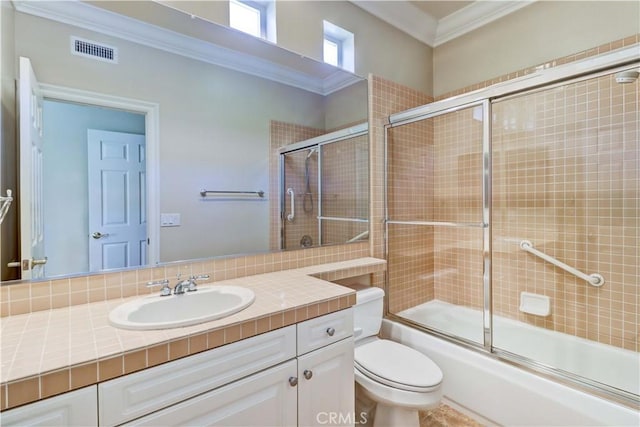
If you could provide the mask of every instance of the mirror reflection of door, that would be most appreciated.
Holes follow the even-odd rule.
[[[20,195],[18,199],[20,204],[21,238],[21,262],[15,264],[17,268],[22,268],[21,279],[36,279],[44,276],[44,264],[46,263],[45,250],[43,200],[43,155],[45,142],[43,136],[43,101],[39,84],[29,59],[21,56],[19,64],[19,93],[18,100],[19,108],[20,160]]]
[[[89,225],[89,270],[93,272],[102,270],[145,265],[147,261],[147,236],[145,180],[145,135],[89,129],[88,133]]]
[[[147,259],[127,259],[125,265],[122,256],[122,243],[119,252],[108,249],[105,262],[101,260],[94,265],[90,260],[90,243],[97,241],[104,244],[113,243],[114,239],[94,239],[90,236],[96,231],[106,234],[117,235],[121,232],[90,227],[89,219],[91,209],[91,196],[99,194],[103,186],[113,190],[107,197],[121,198],[94,203],[99,212],[109,208],[109,221],[116,222],[118,214],[122,218],[122,210],[133,206],[136,212],[142,212],[142,216],[127,214],[127,221],[144,222],[146,203],[144,191],[144,171],[146,167],[143,149],[120,146],[121,156],[126,149],[134,158],[143,159],[135,172],[136,178],[126,180],[136,186],[135,190],[125,186],[125,178],[116,179],[118,172],[111,173],[103,185],[93,185],[89,176],[89,128],[107,132],[133,134],[144,142],[146,115],[92,105],[80,104],[45,98],[43,105],[44,140],[43,165],[43,194],[45,223],[44,230],[46,252],[48,257],[46,273],[47,277],[144,264]],[[105,155],[113,157],[116,150],[112,145]],[[142,240],[146,241],[146,223],[139,228],[144,228]],[[113,261],[119,256],[119,261]],[[115,213],[119,208],[120,214]],[[117,245],[109,247],[115,249]]]

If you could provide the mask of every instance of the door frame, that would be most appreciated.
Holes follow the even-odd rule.
[[[147,183],[146,181],[147,203],[146,209],[148,225],[147,234],[149,240],[148,253],[148,265],[153,266],[159,263],[160,249],[160,234],[159,159],[159,104],[145,101],[54,85],[40,83],[43,98],[123,110],[145,115],[146,162]]]

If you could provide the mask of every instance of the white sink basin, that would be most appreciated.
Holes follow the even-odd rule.
[[[241,311],[253,303],[255,295],[251,289],[235,286],[214,286],[200,288],[194,292],[187,292],[181,295],[161,296],[157,294],[123,303],[109,313],[109,321],[111,325],[121,329],[144,330],[166,329],[193,325],[225,317]]]

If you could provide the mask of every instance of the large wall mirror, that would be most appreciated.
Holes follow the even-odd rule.
[[[70,2],[15,2],[14,26],[16,70],[24,64],[18,58],[27,58],[42,91],[42,101],[35,101],[42,112],[42,166],[29,193],[19,191],[13,209],[24,208],[24,198],[41,198],[41,212],[32,219],[31,233],[42,232],[43,254],[47,261],[43,268],[36,266],[21,278],[46,278],[142,265],[288,249],[282,240],[282,147],[362,125],[367,119],[367,81],[346,71],[305,58],[272,44],[153,2],[145,2],[147,22],[107,11],[98,3]],[[363,173],[333,176],[327,197],[358,200],[358,226],[341,233],[322,231],[331,237],[315,241],[331,244],[367,239],[368,197],[368,143],[360,141],[357,146],[334,145],[323,158],[323,171],[340,159],[339,170],[359,170]],[[299,193],[310,200],[300,200],[300,215],[320,216],[308,206],[321,204],[310,178],[319,169],[317,152],[306,151],[299,165]],[[114,49],[107,57],[96,59],[82,55],[98,48]],[[358,162],[347,166],[343,153]],[[17,278],[13,275],[2,276],[4,281]]]

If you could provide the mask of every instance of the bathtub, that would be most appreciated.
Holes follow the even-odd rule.
[[[640,426],[640,416],[637,410],[565,385],[499,360],[481,352],[475,351],[385,318],[381,333],[383,337],[403,343],[424,353],[440,366],[444,374],[443,393],[446,399],[487,421],[500,425],[573,426]],[[584,369],[600,368],[590,374],[592,379],[600,381],[618,381],[618,387],[634,390],[640,380],[640,359],[636,353],[547,330],[504,318],[494,318],[494,346],[522,355],[543,363],[587,376]],[[437,329],[452,332],[471,341],[480,342],[482,334],[480,311],[436,301],[403,312],[403,316],[422,324],[428,324]],[[429,322],[416,317],[430,313]],[[550,348],[554,351],[543,351],[543,347]]]

